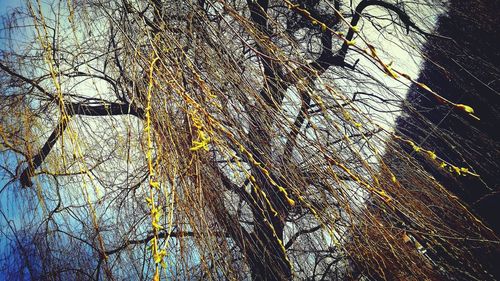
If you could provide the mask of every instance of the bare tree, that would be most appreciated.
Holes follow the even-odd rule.
[[[421,56],[419,48],[432,34],[433,11],[446,9],[440,1],[283,1],[254,0],[242,1],[103,1],[31,3],[6,18],[4,33],[15,35],[3,45],[0,63],[2,85],[1,146],[7,183],[1,193],[14,195],[24,236],[33,238],[43,265],[36,274],[46,279],[65,279],[76,276],[83,279],[250,279],[254,280],[439,279],[492,278],[473,248],[498,248],[499,239],[463,203],[445,189],[426,170],[420,158],[454,176],[478,177],[473,164],[460,166],[391,128],[409,87],[419,87],[426,96],[466,118],[478,120],[471,107],[448,98],[417,80],[398,54]],[[20,232],[15,229],[5,232],[4,237],[20,237]],[[405,143],[411,150],[400,149],[398,143]]]

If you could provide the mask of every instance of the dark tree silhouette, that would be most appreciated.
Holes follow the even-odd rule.
[[[471,208],[498,236],[500,232],[500,215],[498,203],[500,202],[500,186],[498,182],[500,170],[498,159],[500,159],[500,135],[497,127],[500,122],[500,54],[497,47],[500,34],[497,27],[500,23],[498,12],[500,8],[500,1],[469,1],[451,0],[449,4],[448,12],[439,18],[437,32],[438,36],[429,38],[424,48],[426,58],[418,81],[427,85],[448,99],[472,106],[481,120],[465,117],[449,106],[437,103],[435,98],[424,89],[413,86],[408,97],[408,102],[401,117],[397,121],[397,129],[400,133],[409,136],[417,145],[431,147],[447,161],[465,166],[471,164],[480,177],[451,176],[447,171],[453,167],[442,167],[438,168],[423,157],[419,157],[420,163],[445,187]],[[500,258],[500,248],[496,245],[485,248],[480,247],[475,252],[481,259],[483,264],[496,278],[500,280],[500,270],[496,264]],[[413,149],[408,143],[401,142],[402,147],[411,153]]]

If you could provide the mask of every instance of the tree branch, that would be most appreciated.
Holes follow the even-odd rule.
[[[8,67],[2,63],[0,61],[0,69],[1,69],[6,72],[10,75],[19,79],[31,85],[37,89],[44,94],[52,98],[54,98],[54,96],[42,87],[35,81],[24,76],[20,74],[15,72]]]
[[[383,7],[396,13],[405,25],[406,25],[407,33],[409,32],[409,28],[412,27],[419,32],[426,35],[430,35],[421,29],[413,22],[408,14],[394,4],[379,0],[362,0],[358,5],[355,10],[353,17],[350,24],[353,27],[357,25],[361,17],[362,12],[369,6],[378,6]],[[344,61],[348,50],[349,46],[348,42],[351,41],[355,33],[355,32],[351,27],[346,35],[346,39],[343,44],[338,54],[339,60]]]
[[[105,254],[108,255],[112,255],[127,248],[128,246],[132,245],[145,244],[149,242],[150,240],[154,238],[154,235],[150,235],[142,239],[125,241],[122,245],[117,248],[110,250],[106,251]],[[196,235],[194,232],[188,231],[177,231],[169,234],[168,232],[164,232],[157,234],[157,238],[163,239],[169,237],[178,238],[189,237],[193,237]],[[227,233],[222,235],[227,236]]]
[[[144,111],[140,108],[138,108],[130,104],[106,103],[102,105],[95,106],[91,106],[80,103],[65,103],[65,106],[67,115],[63,115],[55,129],[54,129],[44,145],[34,157],[28,160],[28,167],[24,169],[20,176],[20,183],[23,188],[32,186],[33,184],[30,178],[35,175],[35,171],[43,162],[52,149],[56,142],[65,130],[70,120],[70,117],[75,115],[96,116],[104,116],[123,115],[130,114],[142,119],[144,118]]]
[[[286,250],[287,249],[290,248],[294,242],[298,239],[299,236],[306,234],[312,233],[320,229],[322,225],[318,225],[318,226],[308,229],[303,229],[295,233],[284,246]]]
[[[59,137],[63,133],[67,126],[69,122],[69,118],[66,116],[60,119],[60,121],[47,140],[44,145],[35,156],[30,159],[27,155],[28,167],[24,169],[20,176],[21,187],[25,188],[26,187],[31,187],[33,184],[30,177],[34,176],[34,172],[41,164],[52,149]]]
[[[97,116],[124,115],[130,114],[144,120],[144,110],[135,106],[131,104],[121,103],[103,103],[102,105],[92,106],[80,103],[65,103],[66,111],[68,115],[74,115]]]

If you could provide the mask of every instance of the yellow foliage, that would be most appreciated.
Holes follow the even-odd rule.
[[[352,46],[356,44],[356,41],[354,40],[346,40],[345,42],[348,46]]]
[[[193,141],[193,147],[190,148],[191,151],[196,151],[202,148],[207,151],[209,150],[208,145],[211,139],[206,134],[206,133],[201,130],[198,130],[198,139]]]
[[[456,104],[455,107],[456,108],[470,114],[473,114],[474,113],[474,109],[471,107],[467,105],[461,104]]]
[[[426,151],[429,157],[434,160],[438,157],[437,156],[433,151],[428,150]]]

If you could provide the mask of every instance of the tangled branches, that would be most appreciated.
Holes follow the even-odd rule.
[[[12,181],[3,188],[20,193],[16,201],[34,194],[39,205],[30,207],[23,232],[38,242],[38,260],[31,276],[53,274],[112,279],[229,279],[278,280],[389,279],[394,280],[491,278],[474,249],[497,249],[499,239],[460,201],[431,176],[420,160],[450,176],[478,177],[473,164],[463,167],[393,129],[393,121],[400,113],[405,91],[410,87],[419,87],[428,98],[465,118],[478,121],[473,109],[436,91],[415,79],[415,74],[393,50],[418,58],[421,45],[431,34],[432,23],[424,18],[437,3],[430,1],[419,4],[372,0],[352,1],[130,1],[29,4],[25,17],[14,15],[31,26],[18,25],[13,29],[34,31],[34,39],[26,35],[18,48],[3,50],[0,65],[3,75],[1,142],[6,171],[12,172]],[[61,256],[73,261],[68,265],[61,261]]]

